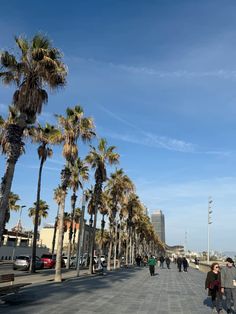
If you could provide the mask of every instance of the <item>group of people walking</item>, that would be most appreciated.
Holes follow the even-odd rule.
[[[155,267],[158,263],[160,267],[160,268],[164,268],[164,262],[165,262],[168,269],[170,269],[170,266],[171,260],[168,256],[166,257],[162,256],[158,258],[157,258],[154,256],[152,254],[148,260],[148,264],[151,277],[152,276],[156,275],[155,274]]]
[[[212,304],[212,313],[223,313],[223,296],[225,296],[225,305],[227,313],[236,313],[236,268],[232,259],[229,256],[226,260],[226,266],[220,267],[219,263],[213,263],[210,270],[207,274],[205,282],[205,287],[208,291],[208,296],[212,297],[211,298]],[[167,268],[170,269],[171,258],[162,256],[156,259],[152,254],[147,260],[147,264],[149,267],[149,271],[151,276],[155,276],[155,266],[160,262],[160,268],[164,268],[164,262],[166,262]],[[177,268],[179,272],[183,271],[187,272],[189,265],[188,260],[184,257],[179,257],[173,261],[177,264]],[[233,305],[234,311],[232,308]]]
[[[220,268],[220,265],[218,263],[214,263],[211,265],[211,269],[207,274],[205,282],[205,288],[208,289],[208,294],[211,298],[212,302],[212,313],[223,313],[222,306],[222,302],[223,294],[225,297],[226,309],[227,313],[236,313],[236,270],[233,259],[229,257],[226,260],[226,266]],[[232,304],[234,307],[234,312],[231,308]]]

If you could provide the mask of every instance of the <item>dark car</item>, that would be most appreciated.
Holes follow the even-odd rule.
[[[44,254],[41,256],[41,260],[44,264],[44,268],[54,268],[56,264],[56,255],[54,254],[47,253],[49,254]],[[62,257],[61,266],[64,267],[66,266],[64,261]]]
[[[29,270],[31,261],[31,257],[28,255],[21,255],[17,257],[16,258],[13,263],[13,270],[18,270],[16,269],[25,270]],[[36,255],[36,265],[35,263],[36,269],[40,269],[44,268],[44,265],[42,261]]]

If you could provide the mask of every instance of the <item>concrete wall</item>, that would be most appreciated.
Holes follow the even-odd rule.
[[[0,248],[0,260],[11,260],[12,258],[12,257],[20,255],[32,255],[32,247],[24,247],[16,246],[18,247],[8,246],[3,246],[1,247]],[[48,248],[41,247],[37,247],[36,251],[36,255],[40,258],[42,254],[50,252]]]

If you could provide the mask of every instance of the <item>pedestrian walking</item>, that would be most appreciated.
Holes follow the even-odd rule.
[[[211,298],[212,302],[212,313],[223,313],[222,308],[222,302],[221,283],[221,279],[220,268],[218,263],[214,263],[211,265],[211,269],[207,274],[207,276],[205,282],[205,289],[208,289],[208,294]]]
[[[231,311],[231,302],[233,303],[234,307],[234,311],[236,311],[236,269],[234,265],[234,260],[233,262],[232,258],[228,257],[226,260],[226,266],[221,268],[221,287],[222,285],[221,292],[225,294],[226,299],[226,303],[227,313],[235,313]]]
[[[149,269],[151,277],[152,276],[154,276],[155,272],[156,259],[155,259],[153,255],[152,254],[148,261]]]
[[[104,275],[104,267],[103,263],[101,259],[101,257],[98,253],[97,258],[97,271],[102,275]]]
[[[177,259],[177,267],[180,273],[182,270],[182,258],[179,256]]]
[[[139,268],[141,265],[141,261],[142,259],[140,255],[137,255],[136,260],[136,264]]]
[[[161,256],[160,259],[160,267],[163,268],[164,268],[164,263],[165,259],[164,256]]]
[[[187,257],[183,257],[182,262],[183,267],[183,271],[186,272],[188,271],[189,264],[186,258]]]
[[[170,263],[171,261],[169,257],[167,256],[165,259],[166,264],[168,269],[170,269]]]
[[[199,269],[199,260],[196,256],[195,259],[195,263],[194,261],[195,265],[195,268],[198,269]]]
[[[143,264],[145,268],[148,262],[148,257],[146,254],[143,259]]]

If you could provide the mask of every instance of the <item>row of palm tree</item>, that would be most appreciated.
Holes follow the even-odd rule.
[[[0,187],[0,240],[2,237],[3,231],[8,218],[10,193],[15,166],[21,154],[23,154],[26,139],[30,138],[33,143],[39,143],[38,154],[40,162],[39,169],[36,200],[33,213],[34,219],[34,234],[32,250],[32,264],[31,271],[35,272],[36,249],[40,212],[42,171],[47,158],[53,155],[52,145],[62,145],[62,154],[65,160],[61,175],[60,185],[54,190],[54,198],[59,206],[55,225],[53,251],[55,246],[55,235],[57,229],[58,235],[55,281],[61,281],[61,259],[63,244],[65,209],[65,202],[69,188],[72,191],[68,251],[68,261],[70,261],[73,233],[75,237],[74,223],[78,189],[82,191],[84,182],[88,181],[90,169],[94,171],[94,185],[87,195],[88,212],[91,216],[90,256],[93,256],[95,246],[98,212],[102,214],[101,241],[103,244],[105,221],[105,216],[108,216],[109,224],[109,269],[112,252],[113,252],[115,262],[118,254],[118,268],[124,246],[127,263],[134,261],[135,249],[140,250],[142,244],[144,250],[151,245],[161,245],[151,226],[150,222],[144,212],[144,208],[135,192],[134,184],[122,169],[116,170],[108,179],[107,166],[117,165],[120,157],[114,146],[108,146],[106,139],[100,139],[97,147],[90,145],[90,151],[84,160],[80,160],[78,141],[89,143],[96,137],[94,122],[92,118],[84,116],[84,111],[80,105],[73,108],[67,108],[65,116],[61,115],[56,115],[58,126],[47,124],[43,126],[35,123],[37,116],[41,113],[43,106],[48,100],[47,88],[56,89],[66,85],[67,68],[62,61],[62,54],[58,49],[54,48],[47,37],[37,34],[30,41],[22,37],[16,37],[15,41],[21,53],[16,56],[6,51],[2,52],[0,58],[0,77],[5,85],[13,84],[17,87],[13,95],[12,104],[9,108],[9,115],[7,119],[0,118],[0,141],[2,153],[6,155],[6,169]],[[90,271],[92,272],[92,257],[90,262]]]

